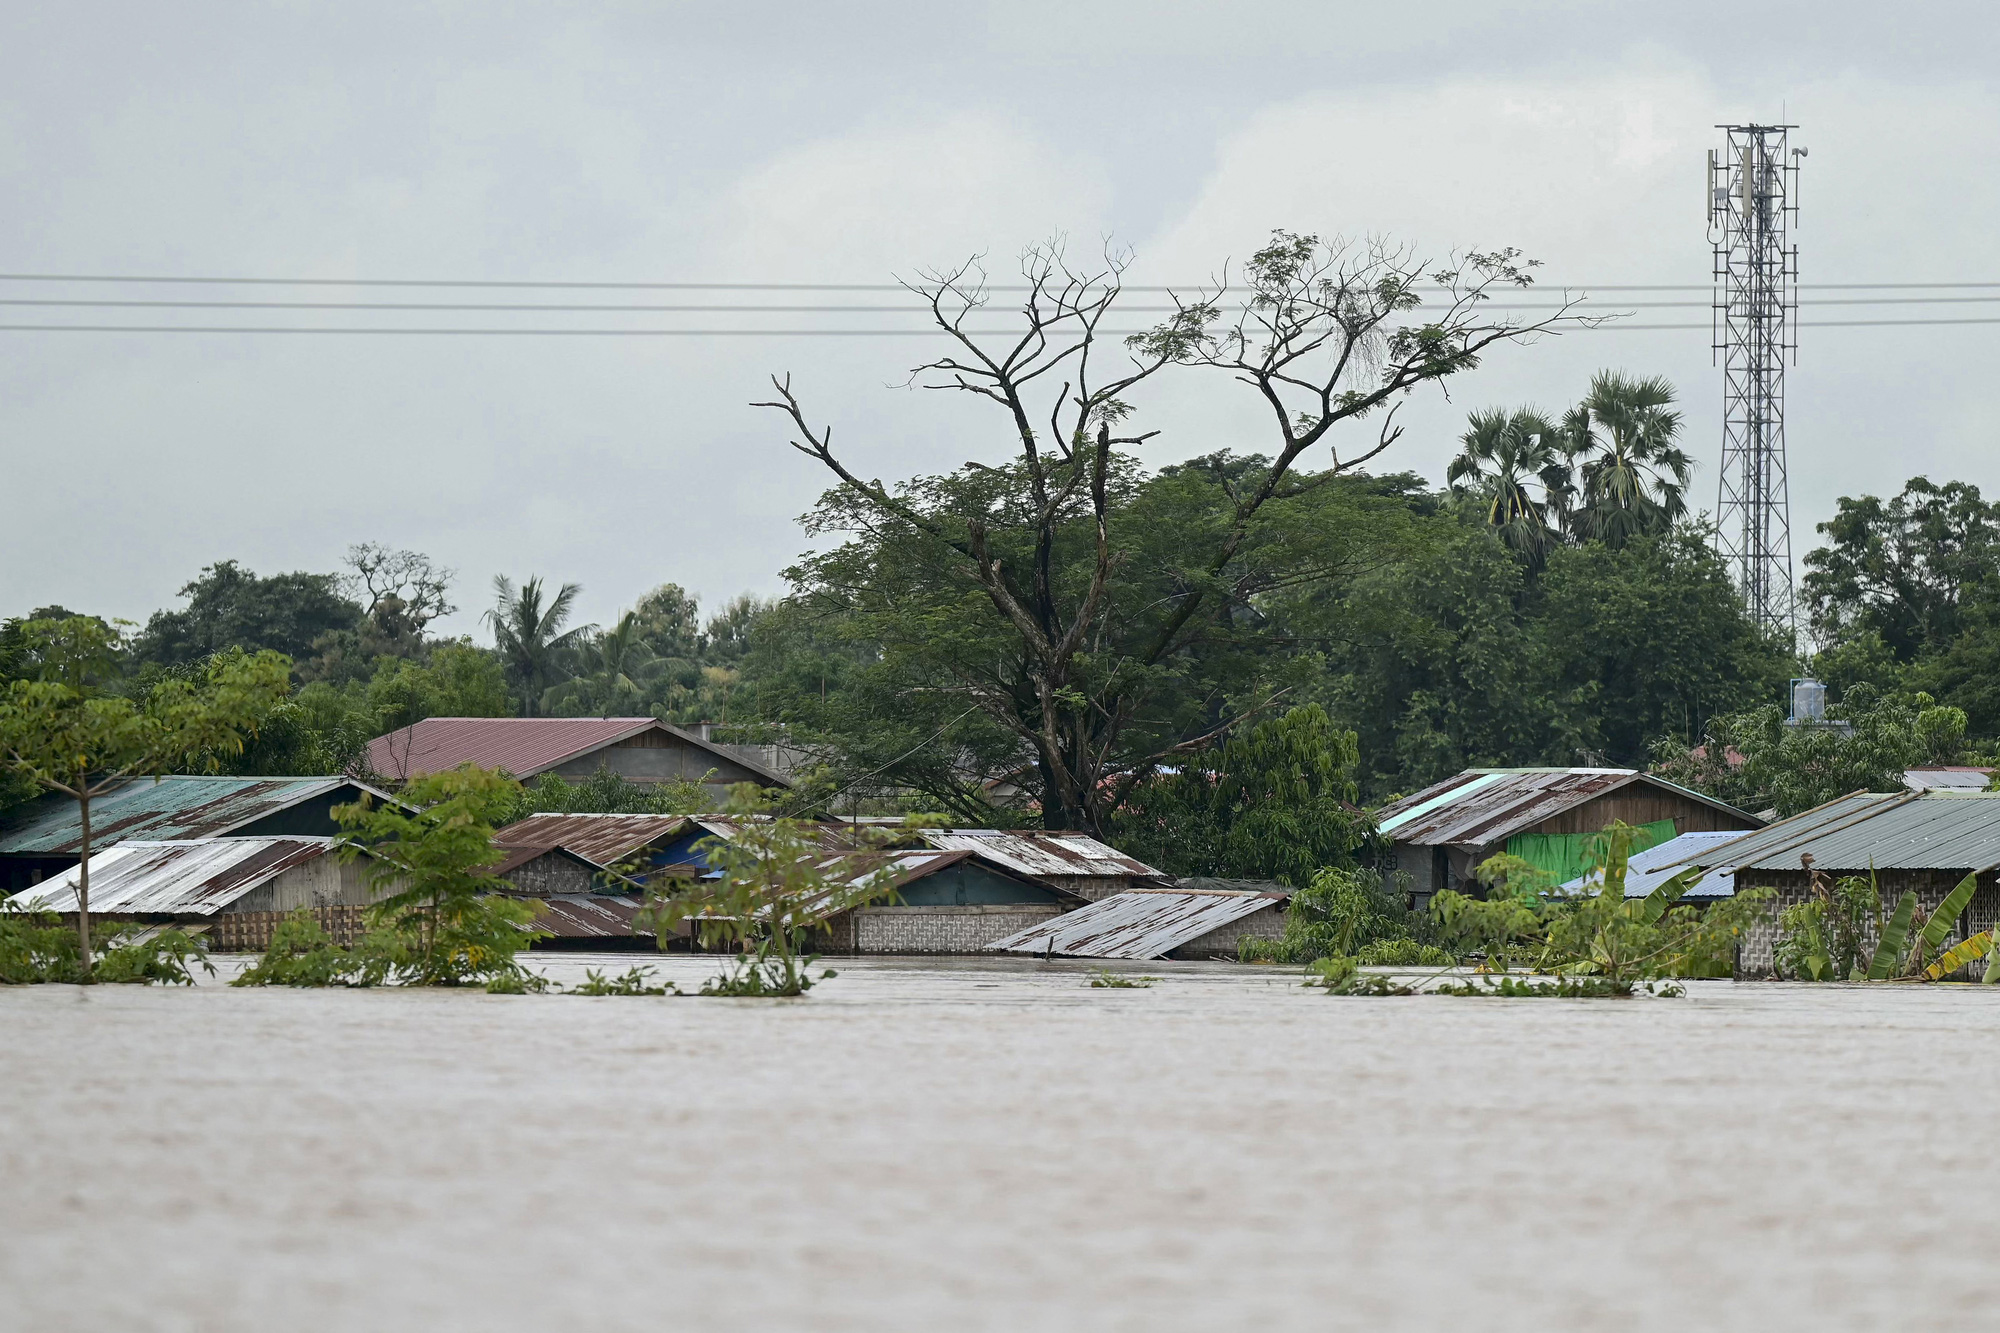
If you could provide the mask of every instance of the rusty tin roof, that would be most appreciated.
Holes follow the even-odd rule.
[[[1633,784],[1654,787],[1733,815],[1754,826],[1756,818],[1706,795],[1631,769],[1526,768],[1518,769],[1470,769],[1376,811],[1377,830],[1396,842],[1418,845],[1489,845],[1584,802]]]
[[[136,779],[92,801],[92,840],[94,848],[137,838],[180,841],[218,837],[332,791],[352,800],[364,792],[392,802],[389,794],[348,777],[265,778],[261,777],[168,776]],[[81,832],[76,801],[65,798],[41,800],[0,823],[0,856],[75,856],[80,850]]]
[[[597,718],[436,718],[428,718],[370,741],[365,760],[368,771],[398,781],[467,764],[502,770],[524,779],[650,730],[657,730],[751,772],[768,786],[790,787],[789,781],[749,758],[651,717]]]
[[[570,894],[527,899],[540,908],[534,927],[558,938],[595,938],[628,937],[634,934],[634,919],[642,906],[640,900],[632,896]]]
[[[649,845],[677,835],[691,823],[686,816],[666,815],[534,813],[495,832],[495,844],[510,848],[562,848],[603,868]]]
[[[1180,946],[1264,908],[1284,903],[1288,894],[1218,890],[1137,889],[1113,895],[1091,905],[1005,937],[986,946],[991,951],[1140,960],[1160,958]]]
[[[287,870],[326,855],[334,845],[331,838],[278,837],[274,838],[220,838],[149,842],[129,841],[93,853],[90,862],[90,904],[92,912],[210,916]],[[15,894],[10,902],[23,907],[35,905],[57,912],[77,911],[76,890],[80,867],[72,867],[50,880]]]
[[[1008,830],[951,829],[918,831],[918,838],[937,849],[972,851],[1011,870],[1040,879],[1123,877],[1169,882],[1169,876],[1082,833]]]

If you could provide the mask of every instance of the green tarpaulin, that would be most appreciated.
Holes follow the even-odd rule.
[[[1506,851],[1554,875],[1558,884],[1583,876],[1593,868],[1589,847],[1591,840],[1601,835],[1591,833],[1570,834],[1519,834],[1507,840]],[[1676,837],[1675,823],[1669,819],[1635,826],[1631,851],[1637,853]]]

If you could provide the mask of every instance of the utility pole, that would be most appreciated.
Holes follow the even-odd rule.
[[[1712,352],[1724,369],[1725,429],[1718,503],[1718,545],[1732,567],[1754,622],[1795,642],[1796,612],[1790,542],[1784,420],[1785,357],[1796,360],[1798,258],[1796,246],[1788,246],[1789,229],[1798,223],[1797,178],[1806,149],[1789,147],[1790,125],[1723,125],[1725,148],[1708,152],[1708,227],[1713,253]]]

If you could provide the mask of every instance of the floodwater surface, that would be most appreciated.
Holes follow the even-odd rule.
[[[1078,962],[852,960],[804,1001],[108,987],[0,988],[0,1328],[11,1330],[617,1330],[1743,1329],[1967,1327],[1994,1319],[2000,1292],[1993,1176],[2000,1105],[2000,989],[1697,984],[1683,1000],[1328,998],[1278,971],[1222,964],[1120,965],[1159,978],[1149,988],[1091,989]],[[547,963],[562,981],[634,961],[624,956]],[[687,986],[713,968],[706,959],[651,961]]]

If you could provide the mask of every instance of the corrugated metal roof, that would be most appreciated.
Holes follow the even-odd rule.
[[[1754,817],[1698,792],[1631,769],[1471,769],[1376,811],[1377,827],[1399,844],[1487,846],[1584,802],[1630,785],[1644,785],[1677,795],[1754,823]]]
[[[1084,834],[1064,832],[948,829],[920,831],[916,836],[937,849],[973,851],[1008,868],[1036,878],[1053,879],[1084,877],[1133,877],[1167,882],[1165,874]]]
[[[156,780],[142,777],[91,801],[93,848],[131,839],[185,840],[217,837],[330,792],[351,788],[350,799],[365,791],[387,801],[393,797],[348,777],[261,778],[257,777],[167,776]],[[65,798],[42,800],[0,823],[0,855],[37,856],[78,855],[82,835],[76,801]]]
[[[534,926],[557,938],[595,938],[628,937],[634,934],[633,921],[643,904],[635,897],[612,895],[552,895],[529,899],[541,908]]]
[[[282,837],[278,838],[223,838],[150,842],[131,840],[92,854],[90,861],[90,903],[93,913],[212,915],[287,870],[328,854],[334,844],[331,838]],[[77,911],[76,888],[81,867],[73,867],[53,879],[15,894],[10,901],[21,906],[38,905],[57,912]]]
[[[1629,857],[1624,893],[1625,898],[1642,898],[1707,854],[1724,855],[1721,849],[1750,835],[1733,831],[1721,832],[1700,831],[1686,833]],[[1697,902],[1733,896],[1733,871],[1727,867],[1707,871],[1684,895],[1683,902]],[[1601,879],[1594,875],[1575,878],[1561,887],[1571,890],[1579,890],[1599,884]]]
[[[526,778],[649,730],[660,730],[686,744],[753,772],[765,785],[789,787],[790,782],[755,761],[650,717],[618,718],[429,718],[374,739],[367,748],[366,763],[369,771],[399,781],[469,763]]]
[[[1916,798],[1914,793],[1892,794],[1856,793],[1842,797],[1745,835],[1740,841],[1727,845],[1726,864],[1754,863],[1775,857],[1783,859],[1788,847],[1801,846],[1823,833],[1874,814],[1883,803]],[[1724,853],[1718,848],[1693,857],[1693,864],[1716,867],[1725,863]],[[1790,868],[1798,868],[1794,853],[1787,863]]]
[[[1847,797],[1766,829],[1698,860],[1705,865],[1715,858],[1734,864],[1740,880],[1747,870],[1801,869],[1801,855],[1811,854],[1814,869],[1828,873],[1864,873],[1872,866],[1878,870],[1977,870],[2000,863],[2000,794],[1933,791],[1890,795],[1864,794]]]
[[[1902,780],[1909,790],[1953,790],[1977,792],[1985,790],[1995,770],[1988,768],[1968,766],[1940,766],[1907,769]]]
[[[1114,894],[1091,905],[1005,937],[985,947],[991,951],[1140,960],[1161,958],[1173,949],[1260,910],[1286,901],[1285,894],[1141,889]]]
[[[515,848],[544,848],[561,847],[603,868],[649,845],[678,834],[691,823],[686,816],[658,815],[537,813],[497,830],[494,840],[498,845]]]

